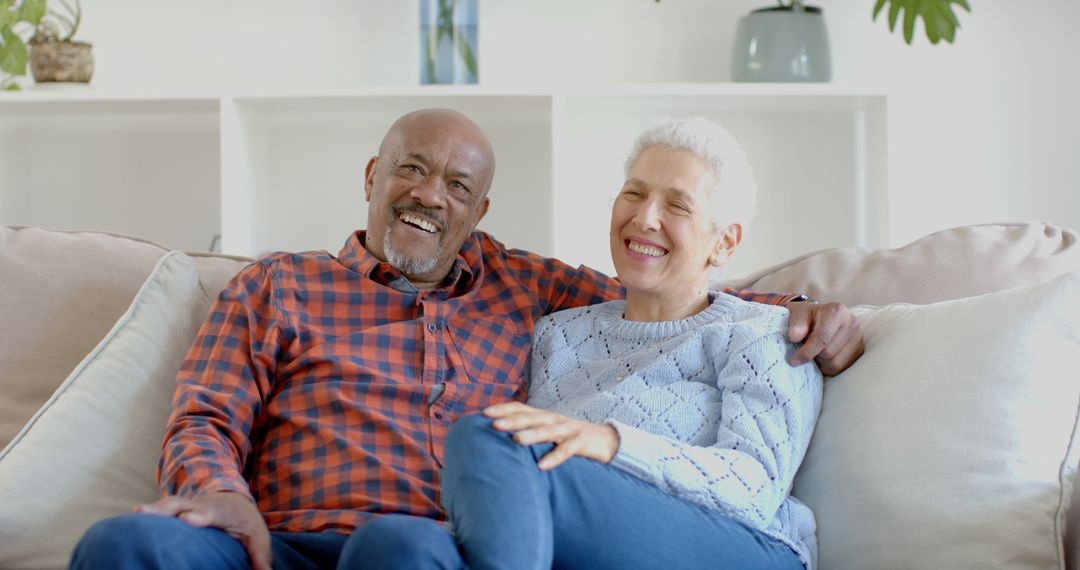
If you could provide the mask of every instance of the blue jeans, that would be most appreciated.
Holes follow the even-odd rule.
[[[129,514],[101,521],[90,528],[80,541],[73,554],[70,567],[74,569],[130,569],[157,568],[180,569],[250,569],[248,556],[242,544],[221,530],[210,528],[196,528],[176,518],[149,514]],[[315,533],[271,533],[274,569],[347,568],[353,569],[382,568],[372,558],[384,549],[407,548],[411,550],[398,554],[398,559],[407,567],[432,567],[425,564],[433,558],[432,549],[437,553],[449,549],[457,556],[452,538],[436,523],[427,519],[415,519],[430,523],[429,533],[444,540],[447,544],[424,540],[423,536],[411,537],[408,545],[392,544],[393,535],[375,549],[371,545],[361,545],[355,532],[352,536],[329,532]]]
[[[554,446],[550,444],[525,446],[515,443],[508,434],[495,431],[484,416],[470,416],[457,421],[448,435],[442,479],[443,501],[455,533],[456,551],[442,539],[438,565],[397,560],[401,552],[414,552],[421,542],[431,543],[430,533],[420,534],[420,529],[435,527],[434,522],[406,517],[384,517],[364,527],[357,533],[377,533],[360,542],[372,545],[372,555],[382,568],[440,568],[589,569],[717,568],[802,570],[803,566],[795,552],[782,543],[723,515],[675,497],[620,470],[577,456],[549,472],[540,471],[535,463]],[[380,541],[397,534],[394,550],[377,548]]]

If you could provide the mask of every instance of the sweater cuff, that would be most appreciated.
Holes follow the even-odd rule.
[[[662,445],[657,445],[658,436],[615,420],[607,420],[606,423],[615,428],[618,433],[620,441],[619,448],[609,464],[642,480],[651,481],[656,478],[652,475],[665,458],[670,457]]]

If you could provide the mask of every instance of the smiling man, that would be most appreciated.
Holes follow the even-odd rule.
[[[102,521],[87,531],[72,557],[74,568],[229,568],[250,565],[256,568],[364,567],[353,530],[388,512],[441,521],[439,476],[446,434],[455,420],[501,402],[523,399],[534,323],[553,311],[606,301],[624,294],[619,283],[596,271],[506,247],[475,227],[487,212],[495,162],[490,142],[476,124],[455,111],[435,109],[408,113],[393,124],[366,169],[365,194],[369,204],[368,229],[352,233],[336,257],[326,252],[272,253],[247,266],[221,292],[181,368],[158,471],[164,497],[127,515]],[[842,370],[862,353],[862,337],[852,316],[839,304],[791,303],[793,338],[805,341],[794,361],[816,359],[823,370]],[[795,296],[742,293],[738,296],[778,304],[788,304]]]
[[[369,207],[368,231],[364,243],[367,250],[377,258],[388,262],[409,279],[416,288],[423,290],[433,288],[448,276],[457,258],[457,252],[487,212],[489,203],[487,196],[495,168],[494,154],[487,139],[475,124],[451,113],[420,112],[404,116],[392,127],[380,146],[379,156],[372,158],[367,167],[365,189]]]

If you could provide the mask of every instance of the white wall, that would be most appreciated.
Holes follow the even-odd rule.
[[[937,229],[964,224],[1010,220],[1045,219],[1080,228],[1080,92],[1080,34],[1080,2],[1073,0],[972,0],[974,13],[960,15],[963,26],[954,45],[930,46],[921,34],[912,47],[888,32],[884,21],[870,22],[873,0],[823,0],[833,51],[834,82],[879,88],[890,96],[890,243],[900,244]],[[97,0],[87,3],[82,38],[96,43],[96,89],[162,90],[199,87],[315,89],[366,84],[415,84],[418,80],[418,0],[198,0],[181,3],[162,0]],[[768,0],[544,0],[480,0],[480,82],[493,85],[597,84],[627,82],[725,82],[730,76],[730,47],[737,17]]]

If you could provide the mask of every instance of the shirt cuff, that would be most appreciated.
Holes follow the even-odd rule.
[[[241,495],[245,497],[253,503],[256,502],[246,482],[239,482],[227,479],[212,480],[199,487],[193,494],[192,498],[201,498],[215,493],[228,492],[233,492]]]
[[[724,289],[724,292],[735,296],[743,300],[763,304],[781,306],[785,306],[790,302],[812,301],[807,295],[801,294],[780,293],[774,292],[759,293],[748,289],[742,290]]]
[[[650,433],[615,420],[607,420],[606,423],[615,428],[618,433],[620,441],[619,447],[615,455],[611,460],[610,465],[638,478],[647,481],[653,480],[651,474],[661,462],[665,458],[669,456],[663,446],[657,445],[657,436]]]

